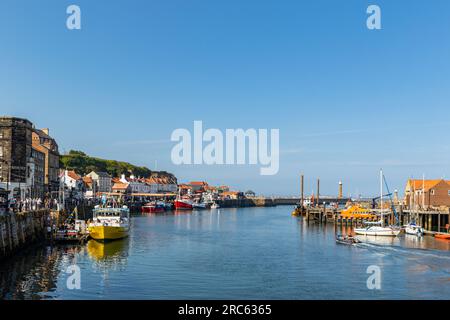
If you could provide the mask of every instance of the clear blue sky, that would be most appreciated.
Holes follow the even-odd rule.
[[[205,180],[213,184],[227,184],[243,190],[251,189],[264,194],[294,194],[298,192],[299,171],[306,175],[306,191],[313,190],[316,177],[321,177],[323,193],[336,193],[338,180],[343,180],[345,194],[371,195],[378,193],[378,170],[382,166],[393,189],[402,189],[409,176],[450,177],[449,123],[450,117],[450,1],[416,1],[347,0],[343,1],[236,1],[185,0],[141,1],[43,0],[39,1],[3,0],[0,5],[0,113],[29,118],[38,127],[50,127],[62,150],[79,149],[95,156],[128,161],[153,168],[156,159],[159,169],[174,172],[181,181]],[[280,128],[280,172],[275,176],[259,176],[259,166],[174,166],[170,160],[170,133],[177,128],[192,128],[194,120],[202,120],[208,128]],[[372,32],[366,28],[366,9],[369,4],[378,4],[382,11],[382,30]],[[82,31],[66,30],[66,7],[71,4],[80,5],[82,13]]]

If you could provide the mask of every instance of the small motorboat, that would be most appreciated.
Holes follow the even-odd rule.
[[[211,209],[217,209],[221,207],[215,202],[211,205]]]
[[[336,239],[336,243],[341,244],[351,245],[356,244],[362,242],[356,238],[349,236],[337,235]]]
[[[205,203],[199,202],[193,202],[192,204],[192,208],[195,209],[199,210],[206,209],[207,209],[207,205]]]
[[[438,239],[450,240],[450,233],[438,233],[433,236]]]

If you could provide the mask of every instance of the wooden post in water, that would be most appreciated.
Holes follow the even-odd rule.
[[[319,208],[320,204],[320,180],[318,177],[317,182],[317,205]]]
[[[303,213],[304,203],[304,176],[302,173],[301,178],[301,192],[300,205],[301,213]]]
[[[440,232],[441,226],[441,215],[439,210],[438,215],[438,230],[436,231]]]

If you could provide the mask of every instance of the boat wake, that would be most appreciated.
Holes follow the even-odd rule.
[[[417,248],[406,247],[399,245],[395,245],[379,244],[371,242],[361,242],[354,245],[354,246],[362,249],[366,249],[376,251],[377,253],[388,254],[392,254],[405,256],[409,258],[433,258],[445,260],[450,260],[450,252],[435,249]]]

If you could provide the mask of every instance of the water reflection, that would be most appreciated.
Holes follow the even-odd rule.
[[[61,265],[76,261],[76,256],[80,251],[80,247],[74,246],[64,246],[58,247],[45,246],[39,247],[31,248],[0,264],[0,299],[39,299],[51,297],[51,293],[57,288],[57,280],[61,269]]]
[[[104,270],[107,269],[119,270],[124,268],[126,265],[128,256],[130,240],[127,238],[118,240],[106,242],[102,242],[94,240],[89,240],[86,247],[89,257],[93,260],[97,267]]]
[[[336,234],[353,235],[353,228],[333,224],[321,225],[298,218],[291,217],[289,208],[283,207],[264,208],[222,209],[211,211],[200,211],[133,216],[129,238],[105,243],[90,240],[85,246],[41,247],[27,251],[0,265],[0,299],[34,299],[47,298],[70,299],[303,299],[439,299],[450,298],[449,273],[450,261],[449,242],[439,241],[429,236],[419,238],[403,234],[399,237],[363,237],[363,243],[352,246],[337,245],[335,241]],[[383,291],[367,291],[367,268],[371,265],[379,265],[383,270]],[[68,290],[66,286],[67,266],[75,263],[80,266],[82,277],[81,290]]]

